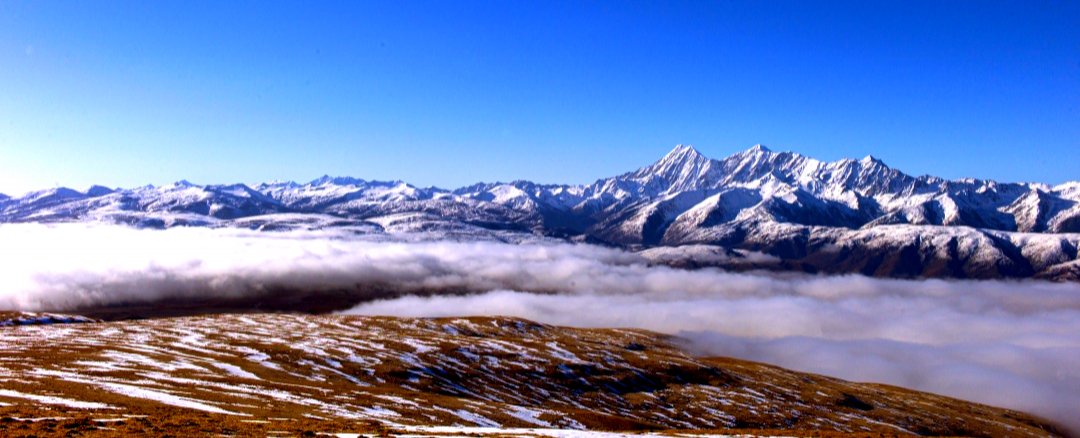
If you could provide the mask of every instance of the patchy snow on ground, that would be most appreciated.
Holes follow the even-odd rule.
[[[111,409],[112,406],[102,403],[81,401],[58,397],[23,393],[16,391],[4,389],[0,389],[0,396],[25,399],[40,403],[54,405],[59,405],[72,408],[81,409]],[[6,402],[4,405],[8,405]]]

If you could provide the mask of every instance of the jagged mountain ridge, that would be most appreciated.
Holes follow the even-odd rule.
[[[18,198],[0,197],[0,222],[104,221],[159,228],[174,226],[232,226],[261,229],[344,227],[359,233],[424,233],[469,238],[505,238],[509,234],[536,235],[602,243],[635,249],[693,244],[722,245],[738,249],[760,251],[784,260],[784,269],[835,272],[858,272],[888,276],[1024,277],[1043,274],[1052,268],[1075,273],[1077,266],[1057,266],[1075,260],[1080,226],[1080,184],[1003,183],[977,179],[949,180],[932,176],[910,176],[873,157],[825,162],[791,152],[774,152],[760,145],[720,160],[705,157],[691,146],[679,145],[652,165],[586,185],[537,184],[532,182],[481,183],[453,190],[419,187],[400,181],[379,181],[325,176],[306,183],[286,182],[202,186],[183,181],[168,185],[115,190],[96,186],[85,192],[62,188],[33,192]],[[873,248],[906,255],[906,259],[886,266],[836,264],[834,256],[820,254],[823,248]],[[979,257],[964,256],[958,248],[973,245]],[[890,254],[874,254],[869,259],[883,259]]]

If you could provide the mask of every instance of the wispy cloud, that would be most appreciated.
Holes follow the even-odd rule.
[[[758,282],[762,279],[716,273],[713,293],[679,291],[678,285],[667,291],[621,294],[580,293],[551,295],[511,291],[500,291],[468,296],[407,297],[368,303],[353,309],[349,313],[409,316],[512,315],[554,324],[595,327],[635,327],[676,334],[688,341],[691,349],[699,355],[739,357],[852,380],[887,383],[1035,413],[1080,431],[1074,408],[1080,405],[1080,370],[1075,366],[1080,354],[1080,292],[1075,285],[1053,285],[1033,283],[880,281],[857,277],[769,280],[757,284],[776,293],[771,296],[728,294],[725,289],[742,280]]]

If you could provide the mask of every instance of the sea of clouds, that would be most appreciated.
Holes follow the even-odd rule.
[[[888,383],[1036,413],[1080,432],[1080,420],[1075,415],[1080,404],[1080,284],[1015,281],[882,280],[858,276],[822,276],[739,274],[710,269],[687,271],[655,265],[633,253],[587,245],[555,244],[514,245],[489,242],[377,242],[330,231],[270,233],[230,229],[178,228],[161,231],[102,225],[0,225],[0,310],[63,310],[191,298],[256,297],[282,290],[391,290],[392,298],[381,295],[344,312],[354,314],[416,316],[508,315],[554,324],[591,327],[635,327],[680,335],[696,354],[740,357],[853,380]]]

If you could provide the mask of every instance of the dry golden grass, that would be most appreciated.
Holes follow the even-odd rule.
[[[220,315],[93,323],[8,326],[0,330],[0,436],[56,435],[264,435],[277,431],[295,435],[341,432],[376,434],[404,432],[408,427],[447,426],[491,426],[521,428],[563,428],[676,433],[740,433],[795,436],[1060,436],[1050,424],[1022,413],[884,385],[858,384],[735,359],[691,357],[665,336],[640,330],[562,328],[509,318],[404,319],[400,318],[271,314]],[[426,434],[425,429],[409,429],[411,434]]]

